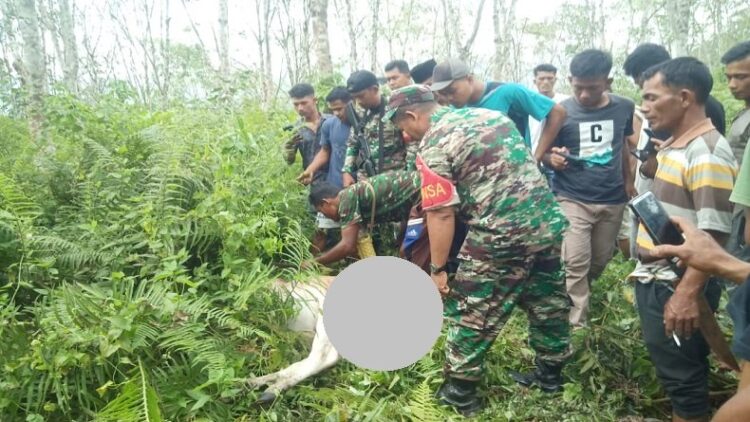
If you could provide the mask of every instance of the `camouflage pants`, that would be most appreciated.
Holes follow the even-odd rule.
[[[552,364],[561,364],[570,357],[568,313],[570,309],[570,300],[566,293],[565,280],[560,254],[560,244],[540,251],[517,249],[481,256],[476,255],[471,259],[462,259],[455,279],[450,282],[451,292],[446,299],[444,315],[447,327],[445,375],[470,380],[480,380],[485,356],[517,304],[526,312],[529,320],[529,343],[541,361]],[[471,232],[466,242],[471,242]]]

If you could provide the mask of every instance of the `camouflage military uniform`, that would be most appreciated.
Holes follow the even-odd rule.
[[[374,221],[378,223],[404,221],[408,218],[411,207],[420,202],[420,183],[419,174],[414,171],[394,171],[375,176],[363,182],[359,182],[342,190],[339,194],[339,210],[340,222],[342,227],[355,223],[359,223],[365,227],[369,225],[372,218],[372,194],[375,193],[375,216]],[[367,182],[371,185],[373,189],[368,189]]]
[[[566,291],[560,253],[563,232],[568,224],[524,142],[511,121],[500,113],[483,109],[469,108],[457,110],[441,108],[432,116],[432,126],[422,139],[417,162],[422,181],[422,206],[427,210],[452,205],[457,205],[459,217],[469,225],[469,232],[459,255],[460,265],[445,304],[445,316],[448,327],[446,343],[446,375],[465,380],[478,380],[482,372],[485,355],[517,304],[527,313],[529,321],[529,341],[539,360],[553,364],[561,364],[570,356],[568,315],[570,304]],[[444,183],[442,188],[433,182]]]
[[[383,97],[381,104],[376,110],[367,110],[365,117],[366,124],[363,129],[364,135],[368,142],[372,161],[376,174],[394,170],[413,170],[413,165],[416,152],[416,147],[407,148],[403,140],[401,132],[390,121],[382,122],[381,119],[387,99]],[[343,171],[357,176],[358,181],[364,180],[368,177],[363,168],[357,168],[360,164],[358,158],[360,146],[354,128],[347,142],[347,148]],[[378,171],[380,163],[379,135],[378,133],[379,125],[382,125],[383,136],[382,171]],[[412,163],[407,168],[407,162]]]

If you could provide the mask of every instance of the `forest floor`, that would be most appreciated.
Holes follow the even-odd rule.
[[[601,278],[594,283],[590,327],[573,332],[572,342],[575,353],[564,372],[567,382],[561,394],[547,394],[517,386],[507,373],[513,370],[525,370],[533,367],[533,352],[526,342],[527,322],[523,312],[516,311],[496,341],[488,357],[483,390],[489,406],[472,420],[483,421],[642,421],[647,419],[668,420],[670,408],[657,379],[641,338],[639,322],[633,301],[633,285],[622,280],[634,266],[618,256],[610,264]],[[409,368],[391,373],[382,373],[360,370],[344,361],[331,370],[294,388],[277,401],[269,410],[250,414],[248,420],[258,419],[270,421],[292,420],[359,421],[379,420],[390,421],[427,421],[458,420],[464,419],[447,408],[437,406],[431,397],[441,384],[442,336],[430,355]],[[732,376],[715,368],[711,378],[712,394],[719,402],[733,394]],[[306,353],[304,346],[299,353],[300,357]]]

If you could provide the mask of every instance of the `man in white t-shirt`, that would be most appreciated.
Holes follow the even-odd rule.
[[[556,104],[570,97],[568,95],[555,92],[554,88],[557,80],[557,68],[551,64],[540,64],[534,68],[534,83],[540,94],[552,99]],[[539,121],[530,116],[529,119],[529,132],[531,135],[532,153],[535,150],[539,140],[544,121]]]

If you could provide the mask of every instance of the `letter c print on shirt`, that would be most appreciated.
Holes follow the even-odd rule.
[[[613,150],[612,145],[614,138],[614,120],[604,120],[606,121],[582,122],[579,123],[579,133],[580,145],[579,156],[585,159],[602,157],[608,154],[611,156]]]

